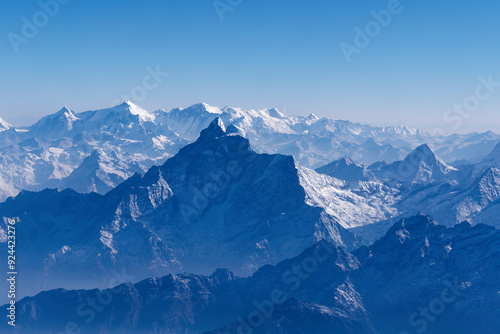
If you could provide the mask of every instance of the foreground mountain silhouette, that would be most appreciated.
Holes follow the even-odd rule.
[[[25,320],[13,333],[34,333],[62,328],[69,322],[84,332],[101,333],[217,333],[396,333],[424,331],[431,334],[446,333],[469,334],[475,332],[496,334],[500,324],[500,311],[498,307],[500,284],[500,232],[489,226],[463,223],[449,229],[439,225],[429,216],[420,215],[397,222],[381,240],[368,247],[363,247],[351,253],[344,248],[322,241],[307,249],[298,256],[281,262],[274,266],[264,266],[249,278],[239,278],[227,270],[219,269],[209,276],[185,274],[148,279],[135,284],[126,283],[112,289],[67,291],[59,289],[41,293],[35,297],[25,298],[18,303],[19,317]],[[98,311],[88,305],[88,299],[97,303]]]

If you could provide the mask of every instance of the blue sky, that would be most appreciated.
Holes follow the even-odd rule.
[[[494,86],[488,97],[473,103],[480,77],[500,82],[500,2],[476,0],[434,2],[421,0],[382,1],[340,0],[304,1],[218,0],[219,7],[228,9],[218,13],[213,0],[158,0],[126,1],[64,0],[53,17],[44,14],[39,2],[6,0],[0,3],[0,90],[1,94],[0,117],[16,125],[27,125],[44,115],[55,112],[65,105],[77,111],[108,107],[123,96],[146,91],[145,95],[135,94],[137,104],[149,110],[183,107],[202,101],[222,107],[226,105],[254,108],[276,107],[288,114],[323,116],[375,124],[394,124],[399,122],[452,132],[490,129],[500,133],[500,87]],[[367,23],[372,29],[369,45],[358,49],[348,62],[341,49],[341,42],[355,47],[356,27],[366,34]],[[145,91],[143,80],[156,67],[169,74],[156,84],[151,79]],[[398,8],[384,24],[373,25],[372,11],[378,12]],[[22,34],[25,21],[39,25],[37,34]],[[471,112],[457,112],[449,109],[468,100]],[[57,0],[41,0],[50,3]]]

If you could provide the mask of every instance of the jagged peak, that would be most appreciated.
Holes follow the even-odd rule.
[[[429,145],[425,143],[417,147],[414,151],[415,152],[421,152],[425,154],[429,154],[435,155],[431,148],[428,146]]]
[[[40,121],[45,120],[56,118],[60,118],[63,117],[69,119],[67,120],[72,120],[77,119],[74,112],[70,109],[67,107],[65,106],[55,113],[50,115],[48,115],[40,119]]]
[[[137,108],[137,105],[136,105],[132,102],[129,100],[127,100],[123,102],[122,105],[131,106],[129,107],[136,106]]]
[[[373,137],[369,137],[363,144],[363,145],[367,146],[365,145],[372,146],[381,146],[378,142],[377,143]]]
[[[59,110],[58,113],[66,113],[75,114],[66,106],[65,106]]]
[[[431,160],[436,160],[437,162],[437,157],[427,144],[422,144],[414,149],[413,151],[409,153],[405,160],[419,161],[426,160],[426,161]]]
[[[82,163],[79,167],[80,169],[85,168],[85,166],[93,165],[95,164],[99,164],[103,161],[109,160],[107,155],[106,154],[102,149],[98,148],[96,148],[84,159]]]
[[[235,275],[229,270],[224,268],[225,269],[218,268],[211,276],[210,274],[210,278],[215,279],[220,283],[222,282],[226,282],[231,281],[235,279]]]
[[[65,105],[63,108],[58,111],[55,115],[59,115],[64,117],[70,121],[74,121],[79,119],[76,117],[74,112],[67,107]]]
[[[403,163],[408,164],[408,163],[414,166],[421,162],[425,162],[432,167],[433,165],[441,169],[444,173],[448,173],[450,171],[457,169],[448,165],[442,160],[438,157],[436,155],[432,150],[427,144],[422,144],[416,148],[404,159]]]
[[[409,231],[417,231],[422,232],[430,228],[435,227],[440,225],[429,215],[420,212],[413,216],[408,218],[404,218],[400,220],[392,226],[389,230],[386,235],[387,236],[395,234],[399,235],[399,231],[402,229]]]
[[[276,108],[272,108],[268,110],[267,109],[268,114],[272,117],[281,119],[286,117],[285,115]]]
[[[338,162],[342,163],[349,166],[350,165],[361,166],[360,164],[351,158],[347,156],[344,156],[344,157],[338,160]]]
[[[224,124],[221,118],[217,117],[211,122],[207,128],[201,131],[199,139],[207,140],[211,140],[226,135],[226,129]]]
[[[30,127],[29,126],[29,131],[34,131],[38,134],[50,137],[57,133],[69,131],[73,129],[73,123],[79,120],[79,119],[72,110],[65,106],[55,113],[44,117]]]
[[[188,155],[195,153],[203,152],[205,154],[212,154],[222,148],[225,150],[220,150],[220,153],[224,151],[229,154],[237,153],[241,155],[241,151],[251,151],[249,140],[233,132],[235,127],[229,126],[229,134],[226,129],[224,123],[221,118],[217,117],[203,130],[200,133],[198,139],[194,142],[182,148],[177,155],[166,162]]]

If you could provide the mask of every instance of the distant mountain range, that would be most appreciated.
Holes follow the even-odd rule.
[[[292,155],[303,166],[316,168],[346,156],[368,165],[380,161],[392,162],[401,160],[416,147],[426,143],[447,163],[476,163],[483,159],[500,140],[500,136],[491,132],[479,134],[440,136],[434,136],[424,130],[405,126],[375,127],[339,120],[319,118],[312,114],[308,117],[287,116],[276,109],[250,110],[226,107],[221,109],[202,103],[184,109],[162,110],[151,112],[144,110],[129,101],[112,108],[77,113],[65,107],[58,112],[43,118],[30,127],[16,129],[0,119],[0,201],[15,195],[22,190],[41,190],[47,188],[69,188],[82,192],[95,192],[104,194],[138,171],[144,173],[154,165],[161,164],[188,143],[196,140],[200,132],[219,116],[226,126],[233,125],[238,133],[250,140],[255,151],[260,153]]]

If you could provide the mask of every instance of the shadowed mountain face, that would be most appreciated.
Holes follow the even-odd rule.
[[[303,333],[412,333],[416,332],[469,334],[473,332],[496,333],[500,325],[499,295],[500,283],[500,231],[484,225],[471,226],[465,222],[449,229],[439,225],[429,216],[420,215],[397,222],[383,238],[369,247],[363,247],[351,253],[345,249],[323,241],[309,248],[296,257],[280,262],[275,266],[265,265],[249,278],[235,277],[230,271],[219,269],[209,276],[185,274],[145,280],[135,284],[123,284],[113,289],[68,291],[64,290],[51,290],[18,302],[19,317],[25,320],[15,331],[7,330],[4,323],[2,330],[14,333],[35,333],[62,328],[68,323],[84,332],[101,333]]]

